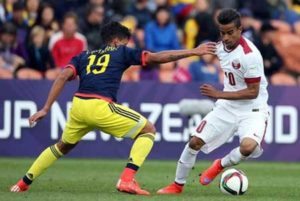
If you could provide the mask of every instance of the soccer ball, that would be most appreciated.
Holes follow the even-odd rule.
[[[237,195],[241,195],[245,193],[247,191],[248,187],[248,179],[244,172],[240,171],[242,170],[232,169],[228,169],[222,173],[219,186],[221,191],[226,194]]]

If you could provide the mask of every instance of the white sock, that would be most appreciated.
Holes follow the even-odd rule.
[[[240,147],[236,147],[238,148],[233,149],[231,152],[221,159],[221,163],[222,167],[227,168],[225,167],[230,167],[236,165],[240,163],[240,161],[244,160],[248,157],[242,155],[240,151]]]
[[[197,155],[199,152],[199,151],[191,149],[189,146],[189,143],[187,143],[183,151],[177,164],[175,182],[181,184],[185,184],[190,171],[193,167],[194,166],[196,161]]]

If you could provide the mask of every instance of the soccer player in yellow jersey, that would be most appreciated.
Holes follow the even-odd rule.
[[[85,51],[73,58],[56,79],[49,93],[48,98],[43,108],[29,118],[29,123],[32,125],[46,116],[53,103],[59,95],[67,81],[74,79],[79,75],[80,81],[79,89],[74,95],[69,117],[61,138],[57,143],[45,149],[35,161],[22,179],[10,188],[10,192],[20,192],[28,190],[31,183],[43,172],[54,163],[57,159],[66,154],[75,147],[84,135],[90,131],[98,129],[113,136],[123,138],[127,137],[134,140],[130,153],[129,160],[116,185],[117,190],[132,194],[149,195],[149,192],[140,188],[134,177],[137,171],[144,161],[151,150],[154,142],[155,134],[155,127],[144,117],[140,114],[129,108],[116,103],[116,98],[123,72],[132,65],[144,65],[154,63],[163,63],[172,61],[191,56],[200,56],[204,54],[214,54],[215,50],[215,43],[206,43],[194,49],[188,50],[164,51],[156,53],[128,48],[126,45],[130,37],[130,32],[128,29],[117,22],[110,22],[104,26],[101,32],[101,36],[103,39],[103,46],[96,50],[90,51]]]

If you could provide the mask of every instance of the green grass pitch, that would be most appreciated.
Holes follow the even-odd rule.
[[[198,182],[198,173],[210,164],[209,162],[198,161],[188,180],[184,193],[178,196],[160,195],[155,194],[157,189],[166,185],[173,181],[176,167],[176,161],[156,161],[148,160],[140,170],[137,179],[141,185],[143,187],[151,192],[151,196],[141,196],[129,195],[117,192],[115,188],[116,181],[127,160],[80,159],[61,159],[43,175],[34,182],[29,192],[18,194],[13,194],[8,191],[10,185],[14,184],[25,172],[33,161],[33,159],[9,158],[0,158],[0,201],[15,201],[19,200],[38,201],[45,201],[49,200],[62,201],[88,201],[92,200],[103,201],[124,201],[128,200],[133,201],[153,200],[158,201],[210,201],[214,200],[225,201],[230,200],[277,201],[300,200],[300,163],[279,163],[257,162],[249,161],[237,167],[247,174],[249,181],[249,187],[247,193],[241,196],[237,196],[225,195],[220,192],[218,186],[218,179],[208,186],[200,186]]]

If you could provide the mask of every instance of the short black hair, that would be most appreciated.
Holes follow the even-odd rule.
[[[126,27],[120,24],[119,22],[111,21],[104,25],[101,30],[101,35],[103,43],[106,44],[110,43],[112,40],[116,38],[121,39],[129,39],[131,36],[130,30]]]
[[[236,27],[240,27],[241,25],[241,17],[239,13],[234,9],[230,8],[225,8],[227,9],[222,9],[217,18],[218,22],[223,25],[229,24],[233,22],[236,26]]]

